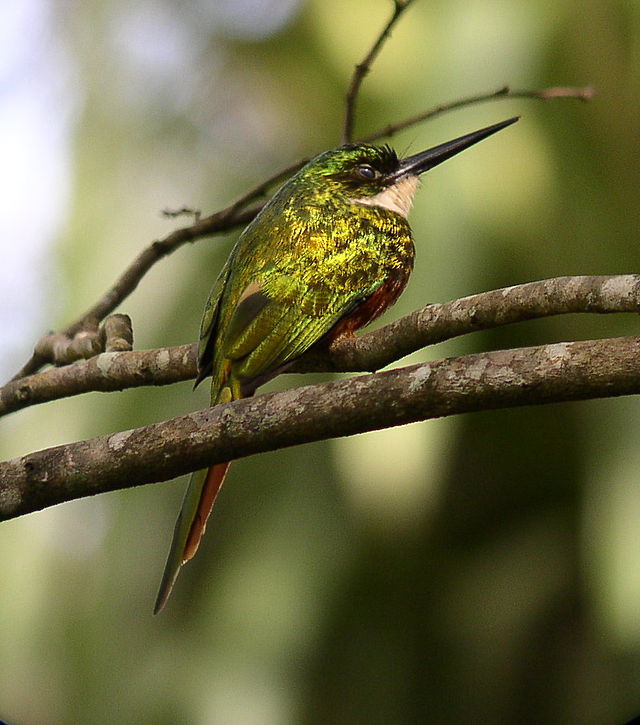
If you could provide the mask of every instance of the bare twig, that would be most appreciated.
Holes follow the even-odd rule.
[[[100,327],[97,320],[90,318],[86,319],[83,328],[70,335],[66,333],[50,333],[42,337],[36,344],[35,353],[38,357],[56,365],[67,365],[77,360],[90,358],[104,351],[127,350],[132,350],[133,335],[130,318],[126,315],[118,314],[108,316]]]
[[[106,318],[101,328],[102,336],[104,340],[103,345],[105,353],[131,351],[133,346],[133,332],[130,316],[122,314],[113,314]]]
[[[219,462],[294,445],[472,411],[640,393],[640,338],[628,337],[547,345],[470,355],[276,393],[219,406],[146,427],[48,449],[0,463],[0,518],[7,519],[80,497],[163,480]]]
[[[592,99],[596,93],[592,87],[577,88],[561,87],[555,87],[537,90],[530,90],[522,89],[512,90],[508,85],[494,90],[461,98],[448,103],[439,105],[408,118],[395,124],[390,124],[364,137],[359,140],[366,143],[391,136],[400,131],[450,111],[475,104],[503,99],[513,99],[518,98],[548,100],[560,98],[571,98],[586,101]]]
[[[353,338],[345,338],[335,341],[329,350],[317,349],[311,351],[290,368],[289,372],[357,372],[377,370],[425,346],[471,332],[491,328],[535,318],[571,313],[595,313],[638,312],[640,308],[640,275],[565,277],[543,280],[482,293],[446,303],[430,305],[375,331]],[[92,391],[110,391],[146,385],[165,385],[193,378],[196,374],[196,344],[163,349],[105,354],[61,368],[52,369],[0,387],[0,416],[31,405]]]
[[[342,143],[350,143],[353,138],[353,132],[355,117],[355,109],[358,93],[363,80],[371,67],[393,27],[413,0],[394,0],[394,7],[393,12],[389,20],[362,61],[355,66],[346,97],[346,107],[342,138]]]
[[[164,208],[161,213],[163,217],[173,219],[182,216],[188,216],[193,218],[196,224],[201,218],[201,210],[186,206],[174,209]]]

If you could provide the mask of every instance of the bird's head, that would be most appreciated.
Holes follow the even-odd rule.
[[[444,143],[414,155],[400,159],[391,147],[358,143],[345,145],[324,153],[311,160],[297,175],[300,180],[330,195],[339,195],[354,203],[389,209],[406,217],[408,213],[421,174],[433,168],[456,154],[517,121],[516,117]]]

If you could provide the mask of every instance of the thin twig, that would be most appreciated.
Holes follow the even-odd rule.
[[[389,36],[393,27],[413,0],[394,0],[394,10],[389,20],[364,58],[360,63],[356,64],[346,96],[346,106],[342,140],[343,144],[352,142],[353,132],[355,117],[355,109],[357,97],[363,80],[380,51],[384,43]]]
[[[482,293],[445,303],[429,305],[382,328],[357,337],[337,339],[329,349],[312,350],[293,365],[287,372],[360,372],[377,370],[423,347],[475,331],[490,329],[531,319],[571,313],[605,313],[638,312],[640,308],[640,275],[564,277],[538,281]],[[0,416],[29,406],[91,391],[105,392],[141,386],[166,385],[194,378],[196,374],[196,344],[169,348],[104,354],[60,368],[54,368],[0,387]]]
[[[390,124],[360,139],[361,142],[368,143],[383,138],[391,136],[400,131],[447,112],[464,107],[489,101],[504,99],[525,98],[547,100],[562,98],[571,98],[586,101],[592,99],[596,93],[592,87],[554,87],[538,90],[531,90],[523,89],[513,90],[507,85],[498,89],[461,98],[432,108],[394,124]]]
[[[164,208],[161,213],[163,217],[173,219],[182,216],[188,216],[193,218],[196,224],[201,218],[201,210],[186,206],[181,207],[176,209]]]

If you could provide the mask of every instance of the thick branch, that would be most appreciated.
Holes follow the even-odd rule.
[[[91,391],[111,392],[134,387],[171,384],[196,377],[196,345],[184,345],[178,347],[128,352],[108,352],[62,367],[52,368],[40,373],[10,382],[0,389],[0,416],[30,406]]]
[[[380,330],[367,333],[357,338],[337,340],[330,350],[331,355],[306,356],[290,371],[301,372],[315,372],[321,370],[340,372],[378,370],[421,348],[476,331],[490,329],[522,321],[571,313],[593,313],[638,312],[640,308],[640,275],[604,275],[600,276],[570,276],[532,282],[499,289],[470,296],[449,302],[429,305],[391,323]]]
[[[330,349],[312,351],[290,368],[291,372],[331,371],[336,372],[357,372],[377,370],[425,346],[468,333],[531,319],[569,313],[595,313],[638,312],[640,308],[640,275],[564,277],[538,281],[482,293],[446,303],[430,305],[375,331],[353,338],[344,338],[335,342]],[[0,416],[28,406],[90,391],[111,391],[146,385],[165,385],[193,378],[196,373],[195,345],[184,345],[179,347],[129,352],[107,353],[65,367],[53,369],[9,383],[0,389]]]
[[[213,463],[298,444],[472,411],[640,393],[640,338],[634,337],[548,345],[471,355],[305,387],[222,405],[150,426],[39,451],[0,464],[0,518],[7,519],[79,497],[164,480]]]

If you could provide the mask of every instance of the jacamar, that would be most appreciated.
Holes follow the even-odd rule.
[[[375,319],[397,299],[407,283],[414,261],[414,245],[407,217],[421,174],[516,121],[515,117],[400,160],[389,146],[347,144],[317,156],[285,183],[242,233],[211,290],[201,324],[196,385],[211,374],[211,405],[225,403],[253,395],[255,389],[285,369],[313,345],[347,335]],[[220,463],[192,475],[175,528],[174,536],[154,610],[159,613],[166,603],[181,566],[194,556],[229,463]]]

